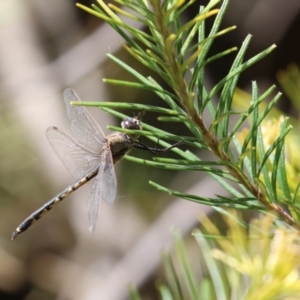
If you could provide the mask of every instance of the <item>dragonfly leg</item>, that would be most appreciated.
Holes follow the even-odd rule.
[[[158,148],[159,144],[159,140],[156,148],[149,147],[145,145],[139,141],[135,141],[134,145],[134,149],[135,148],[148,151],[154,154],[157,154],[159,152],[165,152],[182,144],[184,143],[181,141],[178,142],[168,147],[164,148]]]

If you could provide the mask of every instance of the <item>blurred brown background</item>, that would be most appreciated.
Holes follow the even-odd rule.
[[[89,232],[85,204],[91,185],[81,188],[13,242],[9,241],[12,231],[33,211],[74,181],[52,150],[45,136],[46,128],[55,125],[69,133],[69,127],[62,95],[63,88],[73,87],[83,100],[98,101],[119,101],[163,105],[153,94],[144,91],[121,88],[103,84],[102,77],[130,80],[129,75],[106,58],[106,53],[112,53],[125,61],[147,77],[150,73],[130,57],[121,47],[122,40],[108,25],[75,7],[75,2],[68,0],[27,0],[0,0],[0,236],[0,299],[127,299],[127,284],[133,282],[142,292],[144,299],[156,299],[154,283],[159,271],[160,251],[165,248],[171,249],[171,227],[177,227],[185,234],[197,225],[196,211],[208,209],[158,192],[147,184],[151,180],[184,192],[212,196],[218,193],[218,187],[209,179],[194,173],[182,173],[166,172],[137,165],[124,161],[117,164],[118,196],[113,206],[102,203],[96,232],[92,237]],[[299,64],[300,1],[296,0],[256,0],[248,1],[232,0],[222,27],[237,25],[237,30],[218,39],[212,50],[212,54],[234,46],[239,47],[249,32],[253,37],[247,56],[251,57],[274,43],[279,47],[275,52],[243,74],[239,86],[248,91],[252,80],[257,80],[262,92],[275,82],[276,72],[292,62]],[[208,66],[207,86],[212,86],[225,75],[233,60],[233,56]],[[117,125],[120,121],[95,108],[90,110],[105,131],[107,125]],[[207,1],[199,1],[183,15],[187,21],[197,12],[200,4],[205,5]],[[290,105],[284,96],[280,103],[281,108],[289,113]],[[144,118],[147,123],[156,124],[156,116],[149,114]],[[135,151],[131,154],[151,158],[151,154]],[[167,130],[176,132],[172,124]],[[79,1],[83,4],[90,5],[90,1]]]

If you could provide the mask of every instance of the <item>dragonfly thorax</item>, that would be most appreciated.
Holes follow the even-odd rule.
[[[113,162],[115,163],[120,159],[130,150],[134,147],[135,142],[139,137],[139,135],[130,134],[122,133],[118,132],[120,133],[114,133],[108,136],[107,138],[110,148],[112,154]],[[140,115],[136,116],[138,117],[128,118],[124,119],[121,124],[121,127],[125,129],[136,130],[141,130],[142,128],[141,126]]]
[[[115,163],[119,160],[130,150],[134,147],[134,140],[131,139],[127,134],[118,132],[107,136],[107,140],[109,145],[113,160],[113,163]]]

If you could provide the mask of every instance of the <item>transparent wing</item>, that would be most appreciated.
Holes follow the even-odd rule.
[[[55,152],[67,169],[75,179],[81,179],[101,164],[101,148],[96,152],[86,147],[80,143],[71,136],[61,131],[55,127],[51,127],[47,129],[46,134],[50,144]]]
[[[105,142],[105,137],[99,125],[90,114],[85,107],[81,106],[76,106],[70,105],[70,101],[81,101],[79,97],[74,90],[69,88],[64,90],[64,100],[66,105],[67,113],[68,117],[70,121],[71,130],[75,138],[84,145],[88,146],[92,148],[96,149]]]
[[[100,201],[103,200],[110,204],[114,202],[116,196],[117,184],[112,157],[108,145],[103,154],[100,166],[99,165],[99,170],[88,198],[87,200],[86,207],[88,214],[89,224],[89,228],[90,232],[94,232],[97,221],[99,209]]]

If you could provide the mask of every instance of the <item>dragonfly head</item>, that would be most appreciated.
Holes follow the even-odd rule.
[[[141,121],[143,113],[143,111],[136,116],[132,118],[126,118],[126,119],[122,121],[121,126],[122,128],[127,129],[138,130],[142,130]],[[131,139],[135,140],[139,138],[139,136],[135,135],[129,135]]]

